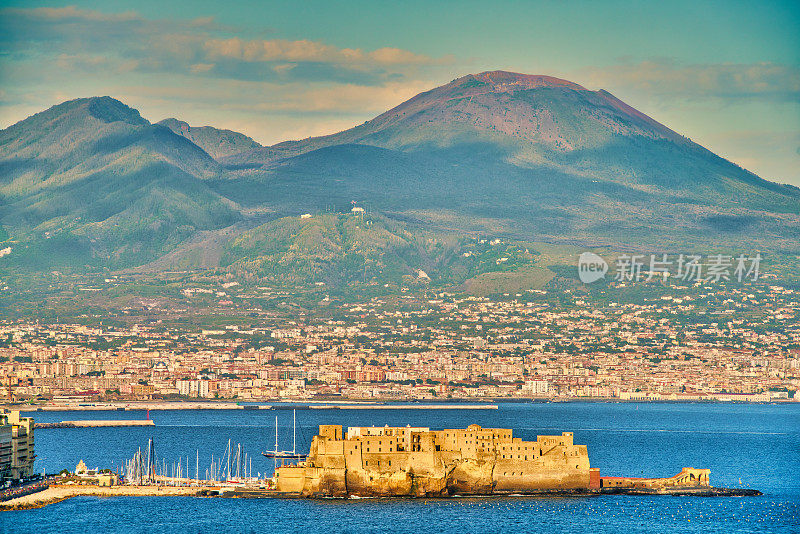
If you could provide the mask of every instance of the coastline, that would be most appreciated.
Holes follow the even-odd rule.
[[[32,510],[61,502],[74,497],[88,496],[101,497],[188,497],[211,498],[280,498],[299,499],[332,498],[328,496],[318,496],[304,497],[297,493],[279,492],[272,490],[256,490],[238,489],[160,486],[117,486],[105,487],[85,485],[52,485],[47,489],[0,503],[0,512]],[[369,498],[397,500],[421,498],[432,499],[443,499],[465,497],[485,499],[495,498],[548,497],[593,497],[607,495],[658,496],[728,497],[739,496],[762,496],[760,491],[751,489],[706,487],[704,488],[678,488],[663,490],[649,490],[638,488],[616,488],[565,490],[546,490],[522,492],[498,492],[486,494],[427,495],[423,497],[405,496],[369,496],[349,495],[335,498],[343,500]]]
[[[453,409],[462,410],[498,410],[497,404],[482,402],[461,403],[457,402],[438,403],[386,402],[360,402],[356,401],[344,402],[332,401],[318,402],[300,401],[284,404],[242,404],[227,402],[166,401],[154,402],[142,401],[120,402],[99,402],[72,404],[13,405],[1,405],[28,413],[58,411],[135,411],[210,410],[287,410],[291,409],[306,410],[445,410]]]
[[[133,411],[249,410],[404,410],[497,410],[499,404],[518,403],[599,403],[628,404],[715,404],[782,405],[800,404],[800,401],[793,399],[775,399],[768,401],[753,401],[741,400],[729,401],[709,399],[661,399],[639,400],[599,397],[558,397],[548,398],[539,397],[535,398],[486,398],[479,401],[473,399],[468,403],[453,399],[446,402],[399,402],[395,399],[363,401],[312,401],[304,400],[290,401],[280,400],[281,404],[262,404],[254,403],[242,404],[225,401],[207,401],[203,402],[182,400],[174,401],[113,401],[107,402],[101,401],[77,404],[0,404],[0,408],[15,409],[26,413],[47,412],[116,411],[122,412]]]

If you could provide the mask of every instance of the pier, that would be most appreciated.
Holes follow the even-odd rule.
[[[86,420],[66,421],[47,423],[35,423],[34,428],[37,429],[60,428],[80,428],[103,427],[144,427],[155,426],[154,420],[146,419],[144,420]]]
[[[332,409],[355,410],[498,410],[498,404],[473,403],[469,404],[456,402],[444,403],[396,403],[360,402],[338,402],[334,401],[322,402],[305,402],[290,404],[269,405],[263,404],[242,404],[227,402],[204,402],[183,401],[179,402],[111,403],[90,403],[38,406],[27,408],[26,412],[41,411],[112,411],[181,410],[281,410]]]
[[[464,404],[428,404],[424,405],[420,404],[383,404],[367,405],[341,404],[325,404],[323,405],[317,405],[299,406],[296,408],[319,409],[360,410],[459,410],[498,410],[498,405],[480,404],[474,404],[470,405]]]

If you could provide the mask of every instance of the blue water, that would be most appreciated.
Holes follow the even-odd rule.
[[[670,476],[685,466],[710,468],[713,486],[760,488],[765,496],[746,498],[638,497],[524,498],[313,501],[298,499],[75,498],[40,510],[0,513],[0,532],[307,532],[587,532],[800,532],[800,405],[552,403],[546,404],[501,404],[497,411],[350,410],[298,411],[298,448],[306,448],[318,424],[429,426],[433,428],[459,428],[475,422],[485,427],[513,428],[516,436],[533,440],[536,435],[574,431],[576,443],[588,445],[591,464],[600,468],[603,475]],[[159,456],[170,462],[188,458],[190,474],[194,475],[196,451],[200,449],[200,473],[204,474],[212,456],[222,457],[229,438],[252,456],[252,473],[271,473],[273,463],[258,453],[274,447],[274,417],[279,415],[280,448],[291,448],[291,411],[231,411],[151,411],[157,426],[150,428],[41,429],[36,432],[37,467],[52,472],[74,467],[81,458],[91,467],[117,467],[152,435]],[[137,418],[145,415],[137,412],[34,412],[38,422],[98,418]]]

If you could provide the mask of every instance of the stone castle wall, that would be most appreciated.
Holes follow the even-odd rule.
[[[432,431],[427,428],[395,427],[357,427],[348,429],[347,435],[342,435],[342,427],[337,425],[321,425],[319,435],[313,439],[308,459],[295,466],[280,467],[276,472],[276,486],[278,491],[308,495],[414,495],[481,494],[589,488],[591,476],[587,448],[582,445],[574,445],[572,432],[558,436],[539,436],[536,441],[528,442],[513,437],[509,429],[484,429],[474,424],[467,428]]]

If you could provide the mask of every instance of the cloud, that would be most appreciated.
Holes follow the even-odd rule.
[[[215,65],[212,63],[198,63],[190,65],[190,72],[195,73],[202,73],[207,72],[214,68]]]
[[[131,11],[115,14],[108,14],[97,11],[85,10],[78,9],[74,6],[67,6],[60,8],[43,7],[30,9],[12,8],[8,8],[0,10],[0,15],[10,18],[16,18],[21,20],[42,21],[51,21],[61,23],[66,23],[78,21],[109,22],[113,22],[137,20],[143,20],[135,12]]]
[[[605,67],[584,69],[578,73],[586,84],[600,88],[623,87],[658,97],[676,96],[685,98],[758,99],[781,101],[800,101],[800,67],[766,62],[749,64],[683,64],[670,60],[653,60],[636,63],[627,63]]]
[[[324,62],[351,65],[399,65],[432,64],[438,61],[427,56],[395,48],[381,48],[368,53],[360,49],[339,48],[316,41],[306,40],[252,40],[246,41],[236,37],[225,39],[210,39],[203,44],[210,60],[226,58],[250,62],[270,62],[279,61],[302,62]]]
[[[182,73],[196,76],[252,80],[315,81],[350,82],[373,85],[406,76],[410,69],[446,63],[450,58],[435,59],[411,51],[388,47],[369,51],[356,48],[341,48],[315,40],[247,39],[226,36],[232,29],[218,25],[213,17],[204,17],[191,20],[148,20],[133,12],[109,13],[65,7],[61,8],[0,9],[0,52],[13,61],[42,61],[55,55],[74,58],[75,65],[82,62],[91,67],[98,50],[107,58],[106,67],[111,72],[120,68],[127,73],[132,66],[139,72]]]
[[[102,94],[113,96],[140,110],[144,117],[154,122],[173,115],[191,122],[243,131],[264,143],[334,132],[363,122],[440,83],[454,60],[450,56],[435,58],[391,46],[369,49],[334,45],[317,40],[272,38],[270,33],[255,34],[220,25],[212,16],[187,20],[150,20],[135,12],[111,13],[69,7],[0,10],[0,129],[63,100]]]

